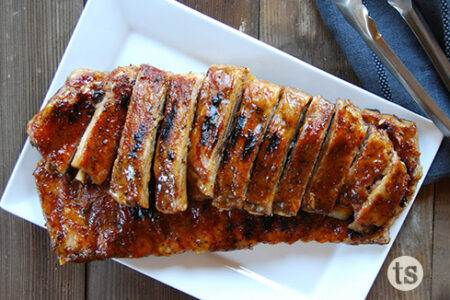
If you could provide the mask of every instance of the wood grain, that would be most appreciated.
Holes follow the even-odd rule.
[[[40,105],[85,1],[48,1],[5,0],[0,3],[0,127],[0,148],[1,158],[0,185],[2,192],[25,139],[25,124],[38,109]],[[0,298],[7,299],[188,299],[192,297],[111,261],[98,262],[87,264],[71,264],[60,267],[50,248],[48,237],[45,231],[5,212],[0,211]],[[450,178],[435,185],[423,187],[369,294],[368,299],[450,299],[448,270],[450,265],[448,230],[449,226]],[[185,0],[181,1],[201,12],[268,43],[301,59],[355,84],[359,82],[335,41],[324,25],[317,10],[314,0],[231,0]],[[399,292],[389,285],[386,274],[388,264],[398,255],[411,255],[420,260],[424,268],[425,279],[416,290],[409,292]]]
[[[6,0],[0,3],[0,76],[1,85],[0,94],[0,153],[2,153],[0,179],[2,191],[4,187],[26,137],[25,132],[26,121],[38,110],[74,26],[82,9],[82,1],[47,1],[43,2]],[[0,299],[81,299],[84,295],[84,264],[59,267],[56,257],[50,250],[49,240],[46,231],[0,210]]]
[[[261,0],[260,9],[260,39],[265,42],[298,58],[328,72],[344,79],[350,82],[358,85],[359,81],[351,68],[348,64],[342,52],[334,39],[325,26],[319,14],[314,0]]]
[[[450,178],[435,184],[434,216],[433,237],[432,288],[432,299],[450,299],[450,278],[449,274],[450,266],[450,239],[449,235],[450,221]]]

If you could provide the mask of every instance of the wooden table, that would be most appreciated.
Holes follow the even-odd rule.
[[[84,5],[83,0],[71,1],[45,1],[3,0],[0,4],[0,76],[1,80],[0,99],[0,147],[1,159],[0,186],[3,190],[26,137],[25,124],[38,110],[70,36]],[[0,211],[0,299],[167,299],[186,299],[191,297],[183,293],[111,261],[59,266],[56,257],[51,251],[46,231],[3,211]],[[450,179],[423,187],[392,249],[369,294],[369,299],[450,299],[448,270],[450,269],[449,236]],[[231,1],[185,0],[187,5],[316,66],[355,84],[360,84],[333,38],[326,29],[320,17],[314,0],[235,0]],[[398,292],[387,282],[386,269],[391,260],[400,255],[409,255],[417,258],[424,267],[424,280],[418,288],[410,292]],[[356,277],[354,284],[358,284]]]

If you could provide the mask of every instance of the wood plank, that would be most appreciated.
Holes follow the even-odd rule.
[[[432,299],[431,295],[432,253],[433,211],[434,185],[429,185],[422,188],[417,197],[402,228],[373,285],[367,299],[422,299]],[[411,291],[405,292],[397,290],[389,283],[387,276],[387,269],[392,260],[403,255],[407,255],[416,258],[423,265],[424,277],[422,283],[415,289]]]
[[[130,269],[129,269],[111,261],[89,263],[87,269],[86,295],[88,299],[141,299],[148,298],[150,294],[152,299],[191,299],[190,296]],[[258,1],[251,0],[239,1],[241,0],[223,1],[193,0],[186,0],[181,2],[203,13],[255,37],[258,37]]]
[[[25,124],[38,109],[64,50],[83,5],[82,1],[54,1],[38,2],[22,0],[7,0],[0,3],[0,77],[1,84],[0,95],[0,141],[1,162],[0,185],[2,193],[26,137]],[[84,264],[59,267],[56,257],[51,251],[48,235],[46,231],[3,211],[0,211],[0,268],[2,272],[0,279],[1,299],[32,299],[84,299]]]
[[[359,84],[359,81],[351,68],[348,64],[342,52],[331,34],[326,28],[320,16],[314,0],[261,0],[260,9],[260,39],[265,42],[302,60],[352,83]]]
[[[258,39],[259,31],[259,0],[231,0],[223,1],[215,0],[217,1],[203,0],[177,0],[180,2],[198,11],[215,19],[241,31]]]
[[[450,262],[450,241],[449,237],[450,219],[450,178],[445,179],[435,185],[434,217],[433,248],[433,261],[432,284],[432,299],[450,299],[450,282],[449,278]]]

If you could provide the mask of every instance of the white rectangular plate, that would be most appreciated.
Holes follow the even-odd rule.
[[[84,67],[100,70],[110,70],[119,65],[149,63],[163,69],[175,72],[205,72],[211,63],[236,64],[248,66],[257,77],[300,88],[312,94],[321,94],[332,100],[339,97],[348,98],[359,107],[378,109],[382,112],[395,114],[418,124],[421,153],[421,163],[426,174],[442,140],[442,135],[430,121],[357,87],[320,70],[242,33],[171,0],[150,1],[90,0],[84,10],[63,57],[46,97],[46,102],[63,83],[73,69]],[[391,228],[391,244],[383,246],[375,245],[355,246],[298,242],[293,245],[260,245],[251,250],[201,254],[188,253],[169,257],[151,257],[139,259],[120,259],[116,261],[194,296],[205,299],[272,298],[304,298],[327,299],[363,299],[368,292],[411,206],[410,204]],[[4,193],[1,204],[3,209],[40,226],[45,226],[32,173],[40,156],[27,141],[17,162]]]

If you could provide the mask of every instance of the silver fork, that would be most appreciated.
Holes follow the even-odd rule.
[[[368,16],[367,8],[361,2],[361,0],[334,0],[337,6],[348,22],[354,27],[374,53],[376,53],[381,61],[393,75],[402,85],[410,95],[446,137],[450,137],[450,120],[404,65],[387,44],[378,31],[374,20]]]
[[[397,10],[413,32],[426,52],[447,88],[450,89],[450,80],[449,76],[450,72],[450,64],[445,55],[441,49],[423,18],[419,12],[415,10],[411,0],[387,0],[388,3]]]

